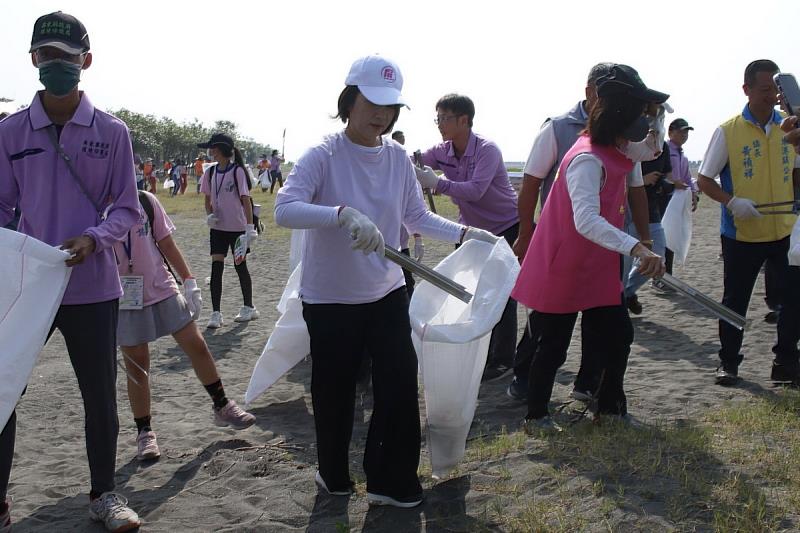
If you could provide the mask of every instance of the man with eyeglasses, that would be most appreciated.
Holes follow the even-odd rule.
[[[447,94],[437,101],[435,121],[444,141],[421,153],[424,169],[417,169],[417,176],[422,186],[451,197],[459,209],[459,223],[483,229],[504,238],[511,247],[517,237],[519,226],[516,191],[511,186],[500,149],[495,143],[472,131],[475,108],[471,98],[458,94]],[[509,299],[502,316],[492,333],[483,381],[495,380],[507,374],[511,368],[515,349],[517,329],[516,302]],[[443,176],[437,175],[434,170],[442,170]]]
[[[30,106],[0,122],[0,227],[12,218],[17,200],[22,214],[18,231],[72,253],[66,264],[74,269],[51,330],[58,328],[63,335],[84,403],[86,444],[91,480],[89,518],[102,522],[111,531],[127,531],[139,527],[141,521],[123,497],[113,492],[118,428],[116,397],[116,335],[119,298],[122,292],[112,245],[123,238],[140,217],[131,140],[125,123],[95,108],[85,93],[78,90],[81,72],[92,65],[88,32],[79,20],[60,11],[42,16],[35,22],[30,53],[45,90],[36,93]],[[6,494],[14,451],[16,416],[13,412],[0,435],[0,532],[11,530],[11,522]]]

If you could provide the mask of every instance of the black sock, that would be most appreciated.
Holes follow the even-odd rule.
[[[0,515],[4,514],[8,511],[9,507],[6,501],[5,500],[1,502],[0,503]]]
[[[94,490],[91,490],[89,494],[90,500],[91,501],[92,501],[98,498],[103,494]]]
[[[235,269],[238,275],[242,292],[244,303],[244,305],[253,308],[252,299],[252,284],[246,260],[238,265],[235,265]]]
[[[222,289],[222,277],[224,269],[224,261],[212,261],[211,279],[210,288],[211,286],[212,305],[213,311],[220,311]]]
[[[210,396],[216,409],[219,409],[223,407],[228,403],[222,383],[220,379],[215,382],[208,385],[204,385],[204,387]]]
[[[151,416],[147,414],[147,416],[139,418],[134,418],[137,428],[137,433],[141,433],[143,431],[151,431]]]

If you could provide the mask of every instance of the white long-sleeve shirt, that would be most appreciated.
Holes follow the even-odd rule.
[[[629,255],[632,248],[637,244],[638,240],[617,228],[600,215],[600,192],[604,182],[605,174],[600,158],[588,153],[584,153],[576,156],[568,166],[566,174],[567,186],[573,210],[573,218],[576,229],[581,235],[601,246],[624,255]],[[629,186],[641,186],[641,170],[638,163],[627,177]],[[639,167],[638,175],[635,167]]]

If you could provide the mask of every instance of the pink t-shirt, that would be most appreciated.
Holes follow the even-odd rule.
[[[247,224],[240,196],[250,196],[247,184],[247,175],[243,167],[236,167],[236,174],[235,178],[238,183],[238,195],[237,191],[237,185],[234,181],[234,165],[231,161],[226,169],[218,169],[216,165],[208,169],[201,180],[201,192],[210,197],[212,205],[213,212],[217,217],[217,223],[211,227],[217,230],[235,232],[244,232]]]
[[[129,234],[130,240],[126,237],[120,242],[115,243],[114,248],[118,264],[119,275],[143,275],[144,287],[143,302],[144,306],[153,305],[179,293],[175,280],[169,272],[162,256],[156,246],[156,242],[161,240],[172,234],[175,227],[156,197],[148,192],[143,193],[148,196],[153,207],[154,214],[153,227],[150,228],[149,219],[142,208],[139,221],[132,227]],[[133,262],[129,269],[129,261]]]

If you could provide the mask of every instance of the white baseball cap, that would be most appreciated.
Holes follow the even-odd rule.
[[[395,62],[376,54],[362,57],[354,61],[346,78],[345,85],[356,85],[363,96],[373,104],[382,106],[391,105],[407,105],[401,95],[403,83],[403,78],[399,68]]]

